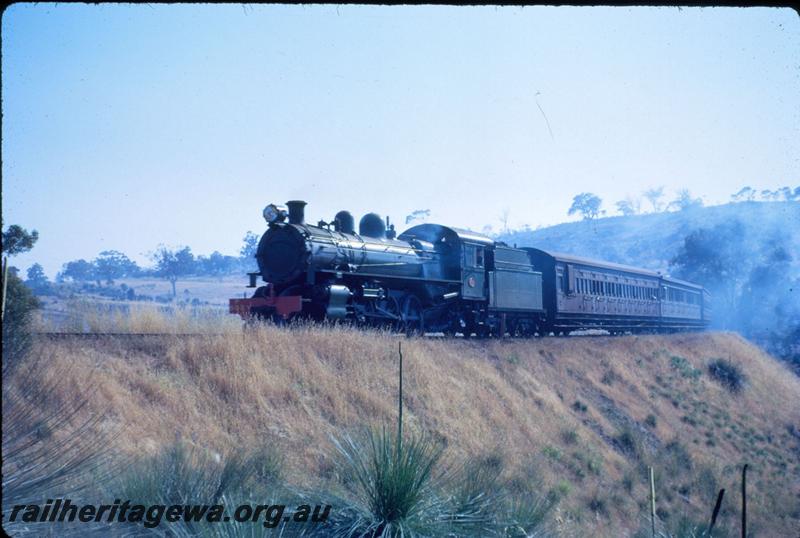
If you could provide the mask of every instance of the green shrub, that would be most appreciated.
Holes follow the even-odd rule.
[[[503,516],[501,512],[502,504],[505,500],[500,479],[505,465],[503,457],[497,454],[482,457],[473,459],[456,471],[447,484],[453,493],[449,496],[451,506],[447,511],[453,519],[454,530],[461,534],[489,535],[496,530],[496,521]]]
[[[670,362],[673,369],[675,369],[684,377],[692,379],[696,379],[701,375],[701,371],[697,369],[685,358],[678,356],[671,356]]]
[[[585,412],[589,409],[588,408],[584,403],[579,400],[577,400],[572,404],[572,408],[576,411],[581,412]]]
[[[333,440],[340,457],[341,478],[348,488],[347,506],[330,521],[329,536],[358,536],[391,537],[403,535],[432,534],[458,519],[456,515],[448,514],[445,501],[436,491],[437,482],[443,481],[444,473],[438,468],[444,449],[424,435],[407,437],[400,445],[395,437],[384,428],[380,431],[369,430],[364,440],[358,441],[349,436]]]
[[[628,457],[634,459],[640,459],[643,453],[643,444],[639,432],[635,431],[630,425],[625,425],[620,431],[614,439],[614,443],[620,451]]]
[[[721,359],[715,359],[709,363],[708,367],[709,375],[731,392],[735,393],[739,392],[743,389],[746,382],[746,377],[739,367],[728,360],[719,358]]]
[[[235,452],[224,458],[216,454],[178,440],[151,457],[140,460],[132,465],[128,472],[122,475],[115,489],[116,494],[144,504],[217,504],[223,495],[260,489],[257,478],[263,464],[262,454],[247,455]]]
[[[2,398],[3,420],[2,450],[3,498],[3,511],[15,505],[42,504],[45,499],[69,498],[76,503],[86,499],[89,492],[94,492],[97,484],[105,482],[119,470],[120,462],[112,450],[114,430],[99,428],[105,416],[84,414],[82,409],[94,393],[90,384],[76,402],[52,402],[52,395],[65,392],[63,385],[69,377],[64,369],[44,382],[40,373],[48,368],[47,357],[40,357],[32,352],[16,357],[13,367],[4,368]],[[17,520],[3,522],[3,529],[12,535],[40,535],[43,530],[57,536],[82,536],[97,529],[95,524],[48,524],[46,529]]]
[[[40,302],[26,285],[15,275],[9,271],[6,291],[5,306],[2,324],[2,369],[4,378],[8,375],[11,369],[29,352],[31,343],[31,334],[30,325],[33,312],[41,306]]]
[[[258,504],[290,504],[296,496],[285,489],[280,477],[280,458],[277,451],[267,444],[251,452],[233,452],[224,456],[179,440],[152,456],[135,461],[108,489],[107,496],[129,499],[132,503],[146,505],[212,505],[217,504],[235,506],[245,503]],[[261,536],[271,533],[273,529],[265,528],[263,519],[255,522],[227,522],[221,525],[206,521],[192,522],[163,523],[153,528],[146,528],[139,524],[134,535],[149,534],[183,537],[195,536],[232,537]],[[288,527],[278,529],[285,535]]]
[[[604,516],[608,515],[608,508],[606,500],[596,491],[587,501],[587,505],[589,509],[596,513]]]
[[[616,373],[612,370],[607,370],[603,375],[601,379],[602,383],[610,386],[616,381],[618,377]]]
[[[562,431],[562,439],[565,444],[569,445],[573,445],[577,443],[579,439],[578,433],[572,429],[566,429]]]
[[[560,450],[558,448],[548,445],[546,445],[542,450],[542,454],[548,458],[556,461],[560,460],[562,455]]]
[[[500,528],[500,535],[509,538],[529,538],[547,533],[546,519],[551,510],[556,506],[558,500],[553,497],[542,497],[530,490],[522,494],[515,495],[509,505],[506,517],[506,523]]]

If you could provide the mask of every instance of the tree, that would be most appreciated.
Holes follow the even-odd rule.
[[[83,259],[71,261],[62,266],[62,270],[59,274],[59,279],[69,279],[75,282],[86,282],[95,280],[96,268],[94,264]]]
[[[780,198],[780,193],[778,190],[772,191],[768,189],[764,189],[760,191],[761,200],[766,201],[774,201]]]
[[[18,225],[11,225],[6,231],[2,232],[2,252],[10,256],[26,252],[32,249],[38,238],[38,233],[35,229],[30,232]]]
[[[199,256],[197,257],[196,264],[203,275],[204,274],[218,276],[231,272],[236,268],[238,261],[234,256],[226,256],[215,250],[209,257]]]
[[[44,272],[43,267],[38,263],[36,263],[27,269],[27,277],[26,284],[32,289],[36,290],[46,288],[50,282]]]
[[[737,309],[741,314],[738,324],[745,336],[752,336],[771,331],[785,332],[785,323],[791,310],[800,314],[800,305],[795,305],[788,290],[793,289],[791,267],[792,257],[784,245],[784,241],[774,239],[762,247],[762,261],[750,271],[749,277],[743,286]]]
[[[17,275],[17,271],[12,267],[8,267],[8,271],[3,271],[2,302],[2,368],[4,379],[12,367],[24,357],[30,347],[30,319],[33,311],[42,305],[39,301]],[[8,230],[2,232],[2,252],[11,256],[31,250],[38,239],[38,233],[34,230],[30,233],[19,225],[10,225]],[[3,268],[7,267],[8,260],[3,258]]]
[[[639,199],[634,199],[629,196],[624,200],[619,201],[615,204],[618,210],[622,215],[627,216],[635,215],[640,212],[641,206]]]
[[[603,201],[599,197],[592,193],[580,193],[573,198],[573,203],[568,211],[568,215],[572,215],[579,212],[585,220],[596,218],[600,213],[600,207]]]
[[[745,186],[736,193],[731,196],[732,200],[737,201],[752,201],[756,195],[756,191],[749,186]]]
[[[243,245],[240,250],[240,256],[243,258],[252,258],[256,256],[257,248],[260,240],[260,236],[249,230],[243,238]]]
[[[771,195],[772,198],[778,200],[782,199],[786,201],[791,201],[800,200],[800,186],[793,189],[788,186],[784,186],[772,192]]]
[[[736,317],[736,299],[748,267],[743,262],[741,254],[741,245],[745,244],[744,227],[739,220],[730,220],[717,225],[710,229],[704,228],[693,231],[685,237],[684,244],[671,261],[671,265],[677,277],[701,284],[711,291],[713,300],[714,321],[722,327],[732,328]]]
[[[191,252],[190,247],[184,247],[179,250],[173,250],[161,245],[151,256],[156,265],[156,273],[170,282],[172,287],[172,294],[174,299],[177,295],[176,290],[176,283],[179,278],[190,274],[194,271],[195,263],[194,255]]]
[[[139,269],[136,263],[130,260],[125,254],[112,250],[101,252],[93,262],[96,272],[97,278],[104,279],[109,285],[113,284],[115,279],[135,275]]]
[[[664,194],[664,187],[662,186],[657,188],[652,188],[644,192],[644,195],[650,203],[653,209],[653,212],[657,213],[663,211],[663,204],[661,200]]]
[[[499,219],[502,224],[502,233],[508,233],[509,230],[508,225],[510,214],[510,208],[504,208],[499,216]]]
[[[416,220],[420,220],[424,222],[430,215],[431,211],[430,209],[425,209],[423,210],[415,210],[405,218],[405,223],[408,224]]]
[[[696,207],[703,207],[703,201],[699,198],[693,198],[689,190],[687,189],[682,189],[678,191],[676,199],[671,202],[668,206],[669,209],[673,207],[681,211]]]

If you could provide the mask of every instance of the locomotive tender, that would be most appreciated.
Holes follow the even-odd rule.
[[[250,287],[255,288],[258,276],[266,283],[256,289],[252,299],[230,299],[230,311],[246,318],[270,318],[278,322],[294,318],[353,320],[359,324],[403,330],[408,333],[439,332],[479,337],[504,335],[529,336],[585,329],[602,329],[614,332],[701,330],[710,322],[710,296],[701,286],[638,268],[527,248],[514,248],[472,231],[434,224],[417,224],[395,238],[394,227],[373,212],[362,217],[356,234],[353,215],[341,210],[329,224],[321,220],[316,226],[305,222],[303,201],[289,201],[285,206],[270,204],[263,211],[269,227],[260,240],[256,255],[259,271],[250,274]]]

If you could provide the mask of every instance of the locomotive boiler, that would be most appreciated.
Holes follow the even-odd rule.
[[[240,314],[272,318],[278,321],[298,316],[309,317],[316,320],[350,318],[373,325],[387,324],[421,330],[424,325],[423,312],[432,306],[455,297],[450,293],[457,281],[447,262],[452,256],[452,246],[444,240],[435,243],[419,238],[397,239],[390,224],[374,213],[367,214],[361,219],[357,233],[352,215],[346,211],[340,211],[331,222],[320,221],[315,226],[305,222],[305,201],[290,201],[284,206],[271,204],[263,211],[269,227],[259,243],[256,255],[259,271],[251,274],[251,287],[260,275],[265,284],[257,289],[252,299],[231,300],[231,310]]]

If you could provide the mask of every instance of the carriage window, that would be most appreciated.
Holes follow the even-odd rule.
[[[476,267],[483,267],[484,265],[484,257],[483,248],[478,247],[477,249],[476,247],[476,261],[475,263]]]

